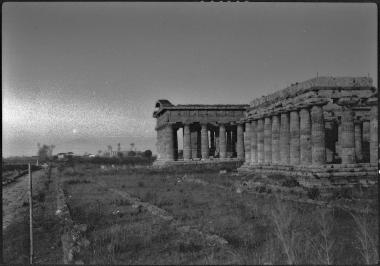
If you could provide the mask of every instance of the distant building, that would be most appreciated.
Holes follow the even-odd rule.
[[[60,160],[64,160],[69,158],[73,158],[74,157],[74,153],[73,152],[69,152],[67,153],[58,153],[57,155],[57,159]]]
[[[64,160],[66,157],[66,153],[58,153],[57,155],[57,159],[60,160]]]

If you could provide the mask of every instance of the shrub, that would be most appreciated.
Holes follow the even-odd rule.
[[[286,180],[282,182],[282,186],[289,187],[296,187],[300,186],[300,185],[296,179],[292,178],[290,179],[286,179]]]
[[[378,256],[378,232],[376,232],[376,226],[371,225],[371,218],[368,212],[368,205],[363,214],[356,214],[350,213],[355,223],[356,227],[356,236],[359,241],[359,246],[360,252],[364,260],[365,264],[371,264],[375,265],[378,261],[379,257]]]
[[[318,209],[313,217],[316,217],[316,224],[318,229],[317,236],[311,240],[311,244],[316,252],[319,262],[323,264],[329,265],[333,264],[333,248],[335,243],[335,239],[333,239],[334,220],[332,216],[327,209]]]
[[[319,198],[320,194],[320,190],[316,187],[314,187],[307,190],[307,195],[309,198],[314,200]]]
[[[348,188],[341,188],[341,189],[334,192],[334,196],[335,198],[352,199],[353,197],[353,193],[352,189]]]
[[[68,184],[72,185],[75,184],[90,183],[91,181],[84,179],[80,180],[82,179],[70,179],[72,180],[68,180],[67,183]]]
[[[35,196],[34,194],[33,199],[38,201],[41,202],[45,201],[45,193],[44,191],[39,191]]]
[[[147,158],[151,158],[152,156],[152,151],[150,150],[146,150],[143,152],[143,156]]]

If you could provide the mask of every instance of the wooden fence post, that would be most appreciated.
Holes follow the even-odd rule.
[[[31,165],[29,162],[28,166],[29,178],[29,224],[30,222],[29,227],[30,245],[30,264],[33,264],[33,211],[32,206],[33,208],[32,195],[32,176]]]

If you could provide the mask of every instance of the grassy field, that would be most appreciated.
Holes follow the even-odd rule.
[[[374,213],[355,214],[339,209],[328,209],[312,205],[280,200],[276,197],[267,197],[251,193],[236,193],[233,184],[243,178],[248,181],[256,176],[240,176],[232,171],[222,174],[216,169],[171,169],[161,170],[148,167],[128,167],[103,170],[98,166],[89,164],[81,164],[74,167],[61,168],[59,177],[63,182],[73,220],[79,223],[85,223],[90,227],[86,235],[91,244],[84,252],[83,259],[84,263],[149,264],[309,264],[353,264],[376,263],[378,259],[377,247],[378,223],[377,207]],[[132,196],[165,210],[174,219],[170,221],[162,219],[143,208],[137,207],[113,191],[128,192]],[[228,241],[226,245],[210,243],[205,235],[216,235]],[[204,234],[196,234],[191,230],[179,230],[188,227]],[[199,182],[186,182],[187,178],[197,180]]]

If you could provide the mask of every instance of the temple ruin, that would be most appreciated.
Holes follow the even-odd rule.
[[[206,162],[232,160],[240,160],[244,162],[239,171],[270,172],[277,172],[321,178],[340,177],[377,176],[378,154],[378,92],[369,77],[317,77],[291,86],[272,94],[255,99],[248,105],[174,105],[166,100],[157,100],[156,109],[153,115],[157,120],[157,145],[158,157],[157,164],[164,164],[202,161]],[[183,155],[179,157],[177,129],[181,129],[183,140]]]

